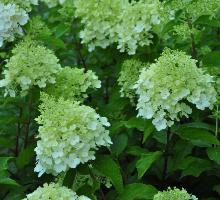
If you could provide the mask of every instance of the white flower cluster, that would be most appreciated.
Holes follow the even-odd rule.
[[[168,189],[164,191],[160,191],[155,195],[154,196],[153,200],[197,200],[199,199],[195,196],[190,194],[183,188],[181,190],[175,187],[172,190],[169,186]]]
[[[163,19],[161,14],[162,8],[162,3],[158,0],[147,0],[133,1],[129,2],[128,0],[75,0],[74,4],[76,8],[76,17],[80,17],[83,25],[84,25],[84,30],[81,31],[80,35],[82,42],[88,44],[89,51],[93,51],[97,47],[105,48],[110,45],[114,43],[118,43],[117,48],[122,52],[127,51],[130,55],[135,53],[138,47],[138,46],[142,46],[149,45],[153,36],[151,33],[153,26],[160,24]]]
[[[41,88],[45,88],[48,83],[55,84],[55,75],[60,71],[61,67],[59,63],[57,58],[52,51],[42,46],[38,45],[32,41],[27,40],[18,44],[12,51],[13,56],[10,58],[5,67],[6,68],[3,72],[6,78],[0,81],[0,87],[5,87],[5,95],[9,95],[14,97],[19,90],[22,95],[25,95],[32,86],[37,86]]]
[[[180,17],[183,19],[192,20],[192,22],[196,21],[200,16],[204,15],[208,15],[212,17],[215,17],[219,15],[220,7],[220,0],[178,0],[174,0],[170,1],[168,0],[165,9],[168,9],[169,11],[173,11],[175,12],[181,10]]]
[[[121,88],[120,91],[121,97],[125,97],[129,98],[132,104],[135,102],[135,98],[136,96],[135,91],[133,87],[136,82],[138,79],[141,69],[147,67],[147,64],[135,59],[127,59],[129,60],[125,60],[122,64],[120,74],[118,80],[118,84]]]
[[[61,71],[57,74],[56,79],[56,84],[50,85],[50,86],[46,88],[46,93],[58,98],[62,96],[65,100],[66,99],[77,101],[81,101],[81,102],[87,97],[88,97],[87,93],[86,93],[88,89],[93,88],[100,88],[101,86],[101,82],[98,78],[93,71],[89,70],[86,72],[84,72],[85,70],[81,68],[81,69],[74,67],[75,68],[65,67],[61,69]]]
[[[42,186],[44,187],[39,187],[33,192],[27,195],[27,197],[22,200],[91,200],[91,199],[85,196],[78,196],[75,192],[68,188],[64,186],[59,186],[61,185],[53,183],[47,184],[47,183]]]
[[[138,112],[138,116],[141,116],[146,119],[153,119],[153,123],[158,131],[174,125],[174,121],[179,121],[182,116],[186,117],[193,112],[189,104],[194,104],[198,109],[203,110],[206,108],[212,109],[214,104],[216,101],[216,92],[213,86],[213,80],[212,76],[205,74],[202,69],[197,68],[196,63],[197,61],[188,56],[184,52],[166,49],[155,63],[151,64],[148,69],[143,69],[135,86],[139,98],[137,106]]]
[[[15,4],[8,3],[8,4],[1,3],[1,0],[0,2],[0,47],[3,45],[4,41],[13,41],[17,35],[23,35],[23,31],[21,27],[27,23],[29,18],[27,13],[26,11]]]
[[[94,109],[84,105],[81,105],[77,102],[73,103],[72,101],[61,98],[57,100],[53,97],[46,94],[42,94],[42,103],[40,106],[40,111],[41,115],[35,120],[40,124],[37,146],[35,149],[37,156],[37,163],[35,170],[41,176],[44,172],[56,175],[71,168],[76,168],[81,163],[86,163],[87,161],[95,159],[95,151],[101,146],[108,146],[111,144],[111,140],[109,136],[109,132],[104,128],[110,126],[110,125],[106,117],[101,117],[96,113]]]

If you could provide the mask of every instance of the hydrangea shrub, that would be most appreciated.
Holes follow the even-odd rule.
[[[220,148],[219,134],[220,50],[219,42],[220,26],[220,0],[0,0],[0,139],[0,199],[5,200],[154,200],[220,200],[219,160]]]

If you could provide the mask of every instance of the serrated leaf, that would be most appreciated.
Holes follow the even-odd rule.
[[[138,173],[138,178],[141,178],[143,176],[153,163],[154,162],[160,157],[162,153],[159,151],[155,151],[157,152],[149,152],[141,155],[141,158],[137,161],[136,166]]]
[[[216,163],[220,164],[220,147],[211,148],[213,147],[207,149],[207,154],[211,161],[212,160],[216,162]]]
[[[220,196],[220,185],[215,185],[213,188],[214,192],[215,190]]]
[[[203,60],[203,64],[207,66],[213,66],[217,67],[219,66],[220,68],[220,58],[219,60],[220,56],[220,51],[214,51],[209,53],[205,56],[204,56]]]
[[[181,177],[188,176],[192,176],[196,177],[200,176],[201,173],[205,171],[210,170],[212,167],[212,163],[208,160],[203,159],[195,157],[189,156],[185,158],[179,163],[178,168],[182,170],[182,174]]]
[[[126,150],[126,153],[134,156],[139,156],[143,153],[147,153],[148,152],[144,149],[138,146],[130,146],[132,147],[128,147]]]
[[[143,134],[144,136],[143,135],[143,139],[142,143],[146,142],[146,141],[151,134],[152,134],[155,129],[153,125],[151,124],[149,124],[145,129]]]
[[[97,170],[102,174],[110,178],[111,181],[113,185],[119,194],[120,193],[123,191],[123,181],[122,176],[120,170],[120,168],[116,162],[108,155],[99,155],[94,162],[93,167]]]
[[[8,166],[8,161],[13,158],[11,157],[0,157],[0,171],[7,170]]]
[[[195,23],[209,26],[214,27],[220,27],[220,21],[218,19],[214,18],[210,18],[210,16],[201,16],[198,20],[197,19]]]
[[[35,154],[34,149],[34,145],[31,145],[27,147],[27,148],[20,152],[20,153],[16,160],[16,164],[19,169],[23,168],[24,167],[28,164]]]
[[[135,200],[139,199],[144,200],[149,200],[153,199],[153,196],[158,192],[157,189],[150,185],[146,185],[141,183],[135,183],[127,185],[123,191],[123,193],[121,193],[117,199],[118,200]]]
[[[135,128],[139,130],[140,131],[144,131],[146,127],[147,124],[145,120],[141,118],[131,117],[133,118],[129,119],[126,123],[125,121],[125,126],[130,129],[131,128]]]
[[[117,156],[121,154],[123,152],[127,145],[128,140],[128,136],[125,134],[121,134],[116,136],[113,138],[113,144],[111,146],[112,153],[116,155]]]
[[[4,185],[15,186],[19,186],[19,184],[14,180],[8,177],[5,177],[1,178],[0,176],[0,185]]]
[[[183,139],[190,141],[193,144],[200,147],[209,147],[213,145],[213,144],[218,145],[220,145],[220,143],[217,138],[208,131],[203,129],[195,128],[181,127],[183,128],[178,129],[177,132],[179,136]]]
[[[56,37],[58,38],[62,36],[70,30],[70,26],[67,25],[62,23],[63,24],[60,24],[57,26],[53,28],[53,30],[55,34]]]

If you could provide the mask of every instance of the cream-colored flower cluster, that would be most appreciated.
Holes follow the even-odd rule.
[[[82,43],[88,44],[89,51],[93,51],[97,47],[105,48],[114,43],[117,43],[117,48],[122,52],[128,52],[128,54],[134,54],[139,46],[145,46],[150,44],[153,36],[151,33],[153,26],[160,24],[163,19],[163,15],[161,13],[163,7],[161,2],[158,0],[147,0],[133,1],[129,2],[128,0],[86,0],[88,1],[80,0],[75,0],[74,4],[76,8],[76,17],[80,17],[81,21],[85,28],[81,31],[80,36],[82,40]]]
[[[54,84],[56,75],[60,71],[61,67],[58,61],[59,61],[52,51],[42,46],[33,41],[27,40],[20,43],[13,49],[12,54],[13,54],[5,66],[3,73],[5,77],[0,83],[0,87],[5,87],[5,95],[8,95],[14,97],[17,93],[21,92],[21,95],[26,95],[29,90],[32,86],[37,86],[40,88],[45,88],[48,83]]]
[[[167,4],[169,9],[172,10],[179,11],[177,10],[182,10],[181,17],[190,20],[194,21],[198,19],[200,16],[205,15],[209,15],[212,17],[214,17],[219,14],[220,8],[220,0],[195,0],[197,1],[191,0],[184,1],[182,0],[174,0]]]
[[[108,146],[111,144],[111,140],[109,136],[109,132],[104,128],[110,126],[110,125],[106,117],[102,117],[95,112],[95,110],[90,107],[84,105],[80,105],[78,101],[73,103],[71,100],[65,100],[62,98],[56,99],[46,94],[42,94],[41,98],[42,102],[40,106],[40,116],[36,120],[40,126],[37,145],[35,151],[37,155],[37,163],[35,170],[41,176],[44,172],[56,175],[71,168],[76,168],[80,163],[84,163],[95,159],[95,151],[101,146]]]
[[[39,187],[33,192],[27,195],[27,197],[22,200],[91,200],[91,199],[85,196],[79,196],[74,192],[70,189],[64,186],[59,186],[61,185],[53,183],[47,184],[47,183],[42,186],[44,187]]]
[[[101,82],[98,78],[93,71],[89,70],[86,72],[84,72],[85,70],[81,68],[75,68],[65,67],[57,74],[56,79],[56,84],[50,85],[50,86],[46,88],[46,92],[49,94],[58,98],[62,96],[65,100],[66,99],[77,101],[81,101],[81,102],[87,97],[88,97],[87,93],[86,93],[88,89],[96,88],[100,88],[101,86]]]
[[[192,112],[191,104],[194,104],[197,109],[203,110],[206,108],[212,109],[215,102],[217,94],[213,85],[213,78],[209,74],[205,74],[204,71],[196,66],[197,61],[191,58],[191,57],[180,51],[166,49],[155,63],[151,64],[149,68],[143,69],[135,86],[135,89],[137,89],[138,101],[137,107],[138,111],[138,115],[146,119],[153,119],[152,122],[158,131],[162,130],[173,125],[175,121],[179,121],[183,116],[188,117]]]
[[[198,198],[196,196],[189,194],[188,193],[185,189],[182,188],[181,190],[175,187],[172,190],[170,187],[165,191],[159,192],[154,196],[153,200],[198,200]]]
[[[121,97],[125,97],[129,98],[132,104],[135,102],[135,98],[136,96],[134,88],[134,85],[138,79],[141,69],[146,68],[147,66],[147,64],[135,59],[128,59],[123,62],[122,65],[119,78],[118,79],[118,83],[121,88],[120,91]]]
[[[1,0],[0,2],[0,47],[3,45],[4,41],[13,41],[17,35],[23,35],[23,31],[21,27],[27,23],[29,18],[27,13],[26,11],[15,4],[8,3],[8,4],[1,3]]]
[[[32,6],[34,5],[38,5],[38,0],[0,0],[0,3],[8,4],[11,3],[9,4],[14,4],[18,6],[28,12],[30,12],[32,10]]]

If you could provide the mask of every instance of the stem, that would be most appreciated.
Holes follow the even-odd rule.
[[[32,102],[33,104],[32,99],[32,93],[30,93],[28,104],[28,110],[29,112],[28,117],[25,128],[25,137],[24,144],[24,148],[26,148],[28,144],[29,131],[32,117]]]
[[[107,77],[105,81],[105,92],[104,99],[106,104],[108,104],[109,100],[109,78]]]
[[[99,192],[101,196],[102,200],[107,200],[103,191],[101,187],[101,185],[99,191]],[[98,181],[97,180],[91,169],[89,169],[90,176],[91,176],[94,181]]]
[[[167,140],[166,143],[164,155],[165,156],[164,159],[164,165],[162,177],[163,183],[164,184],[167,177],[168,162],[169,158],[169,152],[170,148],[169,150],[170,144],[170,140],[171,132],[170,127],[168,127],[166,135],[167,136],[166,139]]]
[[[215,135],[218,140],[218,126],[219,122],[218,121],[218,117],[216,117],[216,121],[215,134]],[[218,114],[219,109],[219,105],[217,105],[217,110],[216,110]]]
[[[197,60],[197,53],[195,39],[193,33],[192,34],[193,26],[191,20],[188,18],[187,22],[190,29],[191,31],[191,35],[190,33],[191,37],[191,44],[192,58]],[[197,66],[199,66],[199,64],[197,61]]]
[[[20,120],[22,116],[23,111],[22,107],[19,107],[19,120],[17,124],[17,130],[16,141],[15,156],[17,157],[19,154],[19,140],[21,132],[21,125]]]
[[[78,61],[79,60],[78,64],[80,61],[83,66],[85,70],[86,73],[88,69],[88,68],[86,64],[86,61],[81,52],[82,45],[80,45],[82,44],[78,42],[74,32],[72,32],[73,36],[73,37],[75,48],[74,48],[77,53],[78,53],[78,58],[80,58],[76,60]],[[74,30],[74,26],[72,26],[72,30]],[[73,22],[72,24],[74,24]]]

